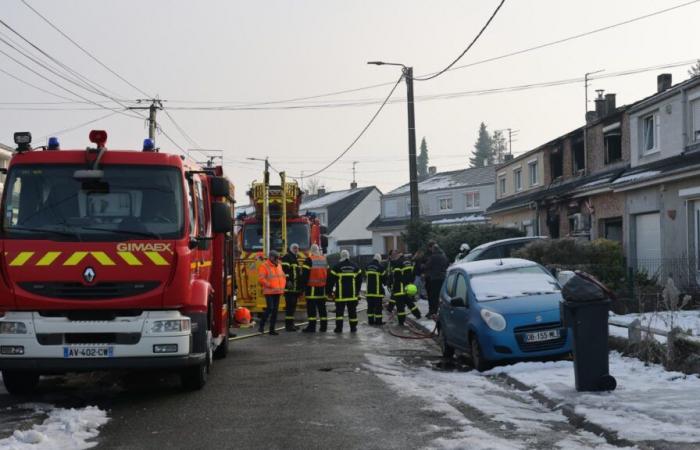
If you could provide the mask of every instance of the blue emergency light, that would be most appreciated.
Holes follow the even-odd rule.
[[[57,137],[51,137],[48,139],[47,150],[58,150],[60,149],[60,145],[59,141]]]
[[[149,138],[145,138],[143,142],[143,151],[154,151],[155,147],[153,140]]]

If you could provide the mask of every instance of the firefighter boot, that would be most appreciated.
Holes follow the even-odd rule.
[[[336,320],[336,326],[334,330],[335,333],[342,333],[343,329],[343,321],[341,320]]]
[[[328,323],[327,318],[322,318],[320,324],[320,332],[324,332],[324,334],[327,330],[327,325]]]
[[[411,309],[412,314],[414,315],[416,319],[421,319],[422,316],[419,309],[417,305],[414,305]]]
[[[316,331],[316,320],[309,320],[309,322],[307,326],[302,330],[302,332],[307,333],[315,333]]]
[[[294,319],[292,318],[286,318],[285,321],[285,331],[290,332],[295,332],[297,331],[297,327],[294,324]]]
[[[352,333],[356,333],[357,331],[357,323],[355,322],[351,322],[350,325],[350,332]]]

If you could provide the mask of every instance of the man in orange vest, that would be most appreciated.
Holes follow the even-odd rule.
[[[321,253],[319,246],[314,243],[310,248],[309,258],[307,258],[302,267],[303,271],[302,282],[305,286],[305,295],[307,306],[307,315],[308,325],[302,332],[312,333],[316,331],[316,322],[320,321],[320,332],[327,332],[327,322],[326,297],[325,287],[327,278],[328,265],[326,259]]]
[[[258,280],[262,288],[266,301],[266,307],[259,325],[259,332],[264,333],[265,322],[270,318],[270,326],[269,335],[279,335],[275,330],[280,297],[284,292],[286,281],[286,276],[279,262],[279,253],[274,250],[270,250],[268,259],[259,266],[258,271]]]

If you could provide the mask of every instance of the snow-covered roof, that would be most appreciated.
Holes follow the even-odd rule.
[[[418,183],[418,188],[419,192],[423,192],[453,188],[475,186],[493,183],[495,182],[495,166],[485,166],[487,167],[470,168],[462,170],[438,173],[423,180]],[[398,195],[408,193],[410,189],[409,183],[404,185],[389,192],[385,195]]]
[[[430,221],[433,225],[445,225],[466,223],[477,222],[486,222],[487,218],[480,214],[472,214],[459,217],[442,219]]]
[[[316,209],[325,208],[332,204],[340,201],[358,192],[358,189],[351,189],[347,190],[331,192],[326,194],[315,198],[307,202],[302,202],[300,209],[303,211],[308,210]]]
[[[657,170],[649,170],[651,171],[638,172],[623,176],[617,179],[612,183],[616,185],[620,184],[638,181],[654,177],[660,174],[661,172]]]

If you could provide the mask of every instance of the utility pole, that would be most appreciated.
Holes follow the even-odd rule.
[[[137,99],[136,102],[140,104],[144,102],[151,102],[150,106],[132,107],[127,108],[133,110],[149,110],[148,124],[149,122],[149,137],[155,146],[155,136],[157,128],[157,124],[156,117],[157,111],[163,109],[163,105],[162,103],[166,100],[161,100],[157,98],[151,99]]]
[[[352,181],[354,186],[356,183],[356,164],[358,164],[358,161],[353,161],[352,164],[352,168],[353,179]]]

